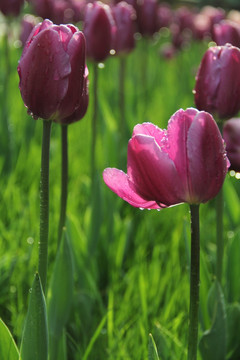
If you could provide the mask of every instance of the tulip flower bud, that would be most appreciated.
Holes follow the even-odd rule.
[[[150,123],[145,123],[135,126],[132,137],[128,144],[128,152],[127,173],[117,169],[111,168],[105,169],[103,175],[104,180],[108,187],[127,202],[136,207],[153,209],[166,207],[185,202],[191,204],[197,204],[206,202],[216,196],[223,184],[229,164],[227,159],[223,140],[217,125],[209,113],[190,108],[185,111],[181,109],[174,114],[169,121],[167,130],[163,130]]]
[[[197,73],[196,80],[195,90],[193,91],[195,95],[195,103],[198,109],[207,111],[211,113],[216,113],[219,118],[229,118],[235,115],[240,110],[240,49],[229,44],[228,45],[209,48],[204,55]]]
[[[115,25],[114,22],[110,7],[107,5],[99,1],[93,3],[89,3],[86,7],[83,32],[86,38],[87,48],[87,55],[93,60],[97,62],[102,62],[108,57],[113,44],[113,29]]]
[[[114,48],[117,54],[122,53],[130,52],[134,48],[135,44],[134,34],[135,32],[135,26],[134,22],[136,18],[136,13],[132,6],[126,3],[125,1],[121,1],[116,5],[112,7],[112,11],[116,26],[116,31],[114,39]]]
[[[137,15],[137,23],[139,32],[144,36],[151,36],[156,32],[159,30],[158,25],[158,5],[156,0],[139,0],[137,3],[136,7]]]
[[[228,43],[232,44],[233,46],[240,47],[240,25],[236,23],[232,22],[228,20],[224,20],[219,23],[214,25],[213,28],[213,32],[212,37],[214,42],[215,41],[217,45],[224,45]]]
[[[18,71],[20,80],[19,87],[24,103],[30,113],[35,117],[40,117],[44,119],[51,119],[59,122],[63,119],[71,115],[79,106],[83,92],[85,63],[85,39],[83,34],[74,25],[55,25],[49,20],[45,20],[33,29],[24,48],[18,67]]]
[[[240,172],[240,118],[233,118],[225,122],[223,129],[223,137],[226,143],[226,147],[227,155],[231,164],[230,169],[236,171],[236,172]]]
[[[24,2],[24,0],[1,0],[0,3],[0,11],[6,16],[12,15],[14,16],[18,16],[20,12]]]

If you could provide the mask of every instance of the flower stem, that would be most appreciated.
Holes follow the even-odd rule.
[[[41,168],[40,191],[40,230],[39,251],[39,255],[38,270],[40,277],[42,285],[43,290],[44,294],[45,292],[47,277],[48,239],[49,223],[49,160],[50,140],[51,126],[52,122],[50,121],[43,120],[43,130],[42,147]]]
[[[63,227],[65,226],[66,216],[67,201],[68,175],[68,125],[62,125],[61,128],[61,134],[62,154],[62,158],[61,179],[61,201],[60,214],[58,230],[58,247],[59,247],[61,240]]]
[[[92,126],[92,135],[91,154],[91,172],[92,180],[93,182],[95,171],[95,161],[96,163],[95,156],[96,141],[97,131],[97,126],[98,106],[98,64],[94,62],[93,67],[93,107]]]
[[[219,284],[221,284],[222,272],[223,255],[224,251],[223,232],[223,189],[221,189],[216,197],[216,204],[215,202],[216,210],[216,242],[217,246],[216,263],[216,274]]]
[[[198,333],[198,320],[199,298],[199,293],[200,277],[199,273],[200,265],[200,243],[199,220],[199,205],[190,205],[191,219],[191,258],[190,281],[190,299],[189,322],[189,326],[188,349],[188,360],[197,360]]]

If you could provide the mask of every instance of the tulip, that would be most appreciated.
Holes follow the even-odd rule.
[[[130,52],[135,46],[135,41],[134,36],[135,30],[134,21],[136,18],[136,13],[132,6],[128,4],[124,1],[122,1],[116,5],[112,7],[112,11],[116,26],[116,30],[114,38],[114,48],[117,54],[122,53]]]
[[[136,6],[137,16],[137,23],[139,32],[144,36],[151,36],[156,32],[159,30],[158,25],[158,5],[156,0],[141,0],[139,1],[138,1]]]
[[[93,60],[97,62],[101,62],[105,60],[109,55],[112,48],[113,42],[113,30],[114,26],[115,26],[110,7],[98,1],[94,3],[89,3],[86,8],[83,31],[86,38],[87,48],[87,55]]]
[[[33,6],[34,13],[38,16],[42,17],[44,19],[52,19],[52,4],[53,0],[29,0],[29,1]]]
[[[226,143],[226,149],[229,160],[231,164],[230,169],[236,171],[236,172],[240,172],[240,118],[233,118],[225,122],[223,129],[223,137]]]
[[[17,16],[18,16],[20,12],[24,2],[24,0],[1,0],[0,3],[0,11],[6,16],[10,15]]]
[[[228,163],[221,134],[212,116],[208,113],[191,108],[185,111],[181,109],[172,116],[169,122],[167,130],[163,130],[150,123],[145,123],[135,126],[132,137],[128,145],[128,156],[127,173],[114,168],[106,168],[103,173],[103,178],[107,186],[119,196],[135,207],[153,209],[162,208],[182,203],[197,204],[204,203],[216,196],[223,184],[227,171]]]
[[[229,118],[235,115],[240,110],[240,49],[229,44],[226,45],[209,48],[204,55],[197,73],[196,79],[196,83],[194,91],[195,97],[195,103],[198,109],[207,111],[211,113],[216,113],[219,118]]]
[[[228,43],[232,44],[233,46],[240,47],[240,25],[237,24],[228,20],[224,20],[219,23],[214,25],[213,28],[213,32],[212,37],[214,42],[215,41],[217,45],[224,45]]]
[[[44,119],[51,119],[59,122],[63,119],[71,115],[79,106],[83,90],[85,61],[85,39],[83,34],[74,25],[64,25],[56,26],[49,20],[45,20],[33,29],[26,44],[21,58],[19,62],[18,71],[20,79],[19,86],[24,103],[30,113],[35,117],[40,117]]]

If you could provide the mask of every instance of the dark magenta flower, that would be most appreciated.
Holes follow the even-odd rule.
[[[28,39],[19,62],[18,71],[20,79],[20,89],[23,100],[30,113],[35,117],[40,117],[44,119],[51,119],[56,121],[60,121],[69,116],[79,107],[83,91],[85,64],[85,39],[83,34],[74,25],[55,25],[49,20],[45,20],[34,28]]]
[[[43,19],[47,19],[46,18],[51,20],[52,18],[52,0],[29,0],[29,2],[33,5],[34,13],[38,16],[42,17]]]
[[[240,25],[234,22],[228,20],[224,20],[219,23],[214,25],[212,35],[213,41],[215,41],[217,45],[224,45],[228,43],[232,44],[233,46],[240,47]]]
[[[156,0],[140,0],[136,2],[137,19],[138,31],[144,36],[151,36],[156,32],[159,30],[158,19],[158,4]]]
[[[62,124],[64,124],[68,125],[74,122],[81,120],[85,115],[87,111],[89,100],[89,95],[88,86],[89,82],[88,77],[88,69],[89,68],[85,67],[84,81],[83,86],[83,90],[81,95],[80,96],[80,102],[78,106],[73,113],[69,116],[60,120],[59,122]]]
[[[135,28],[136,13],[133,7],[125,2],[126,1],[121,1],[116,5],[112,7],[112,11],[116,26],[116,30],[114,38],[114,48],[117,54],[122,53],[130,52],[135,47],[135,43],[134,34],[136,29]]]
[[[109,6],[99,1],[93,3],[89,3],[86,7],[84,22],[84,26],[83,31],[86,38],[87,48],[87,56],[93,60],[97,62],[102,62],[108,57],[113,45],[113,34],[115,25],[112,14],[111,9]]]
[[[194,92],[195,96],[195,103],[198,109],[207,111],[211,113],[216,113],[219,118],[229,118],[235,115],[240,110],[240,49],[229,44],[228,45],[212,47],[207,50],[202,59],[196,78],[196,83]]]
[[[185,111],[181,109],[174,114],[169,121],[167,130],[163,130],[150,123],[145,123],[135,126],[132,137],[128,145],[128,154],[127,173],[114,168],[108,168],[104,170],[103,175],[104,180],[108,187],[127,202],[136,207],[153,209],[166,207],[184,202],[192,204],[204,203],[216,196],[222,186],[227,172],[228,162],[222,137],[216,123],[210,114],[190,108]]]
[[[14,16],[18,16],[20,12],[24,2],[24,0],[1,0],[0,3],[0,11],[6,16],[12,15]]]
[[[240,172],[240,118],[233,118],[225,122],[223,129],[223,137],[226,143],[226,149],[229,160],[231,164],[230,169],[231,169],[237,172]]]

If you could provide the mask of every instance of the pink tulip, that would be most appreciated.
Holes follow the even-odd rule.
[[[124,200],[136,207],[153,209],[171,206],[184,202],[192,204],[197,204],[206,202],[217,195],[222,186],[227,172],[228,164],[223,141],[217,125],[210,114],[190,108],[185,111],[181,109],[174,114],[169,121],[167,130],[163,130],[150,123],[145,123],[135,126],[132,137],[128,145],[128,154],[127,173],[114,168],[106,168],[103,173],[103,178],[108,187]]]
[[[240,109],[240,49],[229,44],[224,46],[210,47],[203,56],[197,75],[196,80],[195,91],[194,89],[196,107],[200,110],[202,110],[217,114],[219,118],[229,118],[235,115]]]
[[[63,119],[71,115],[78,107],[81,101],[81,97],[83,92],[85,64],[85,39],[83,34],[74,25],[55,25],[49,20],[45,20],[34,28],[28,39],[19,62],[18,71],[20,79],[20,89],[23,100],[30,113],[35,117],[40,117],[44,119],[51,119],[59,122]]]
[[[107,5],[99,1],[87,4],[85,11],[84,26],[83,31],[86,38],[87,48],[87,56],[93,60],[97,62],[101,62],[105,60],[109,55],[112,48],[113,42],[113,29],[115,25],[110,7]]]
[[[240,172],[240,118],[233,118],[225,122],[223,129],[223,137],[226,143],[226,149],[229,160],[231,164],[230,169],[234,170],[235,171]]]

